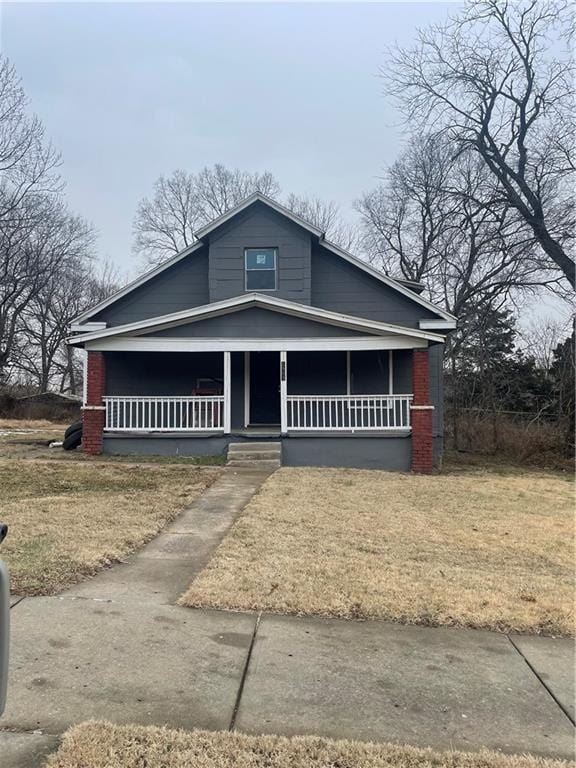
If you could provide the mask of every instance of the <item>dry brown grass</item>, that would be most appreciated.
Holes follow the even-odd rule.
[[[24,430],[45,431],[63,433],[70,423],[59,423],[50,421],[43,419],[16,419],[0,418],[0,430],[13,430],[17,431]]]
[[[1,555],[9,567],[13,592],[20,595],[52,594],[107,565],[124,558],[128,553],[144,544],[210,485],[220,472],[217,468],[189,466],[153,465],[127,467],[120,464],[46,461],[0,458],[0,485],[2,496],[0,520],[9,525],[9,534],[2,546]]]
[[[486,750],[476,753],[440,752],[412,747],[307,737],[250,736],[236,733],[198,731],[188,732],[148,726],[119,726],[101,722],[88,722],[74,727],[65,734],[60,749],[48,759],[45,768],[184,768],[563,768],[574,763],[531,756],[506,755]]]
[[[354,618],[375,618],[406,623],[486,628],[495,630],[570,634],[573,630],[573,543],[572,484],[560,476],[548,473],[466,472],[427,477],[375,471],[285,468],[272,475],[244,511],[206,569],[198,576],[180,602],[185,605]]]

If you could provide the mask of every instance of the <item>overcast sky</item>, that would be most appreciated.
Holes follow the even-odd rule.
[[[401,148],[403,132],[393,108],[382,95],[378,74],[387,44],[412,41],[416,25],[442,20],[455,4],[393,2],[359,4],[89,3],[2,3],[0,32],[2,50],[17,67],[35,111],[44,122],[47,133],[63,156],[62,174],[67,182],[70,207],[93,222],[99,232],[99,252],[128,270],[134,267],[131,226],[138,199],[151,192],[154,179],[177,168],[194,171],[217,162],[251,171],[268,169],[279,179],[284,193],[310,194],[337,201],[351,219],[351,202],[374,184],[386,163],[394,160]]]

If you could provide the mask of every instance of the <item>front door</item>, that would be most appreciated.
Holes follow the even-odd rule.
[[[279,425],[281,420],[280,403],[280,352],[250,352],[250,424],[258,424]]]

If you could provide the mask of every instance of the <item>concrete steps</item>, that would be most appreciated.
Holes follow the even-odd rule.
[[[227,462],[227,466],[276,469],[281,466],[281,442],[256,442],[244,441],[246,442],[232,443],[228,446]]]

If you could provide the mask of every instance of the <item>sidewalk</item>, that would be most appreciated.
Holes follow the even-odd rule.
[[[21,768],[40,765],[40,755],[55,748],[58,736],[69,726],[90,718],[104,718],[119,723],[157,724],[183,728],[234,729],[250,733],[310,734],[473,750],[481,747],[573,758],[573,642],[565,639],[511,636],[479,631],[401,626],[376,621],[364,622],[185,609],[171,604],[205,563],[222,536],[264,478],[253,473],[229,471],[168,529],[126,565],[118,566],[58,597],[26,598],[15,605],[12,612],[12,661],[8,709],[0,721],[1,768]]]

